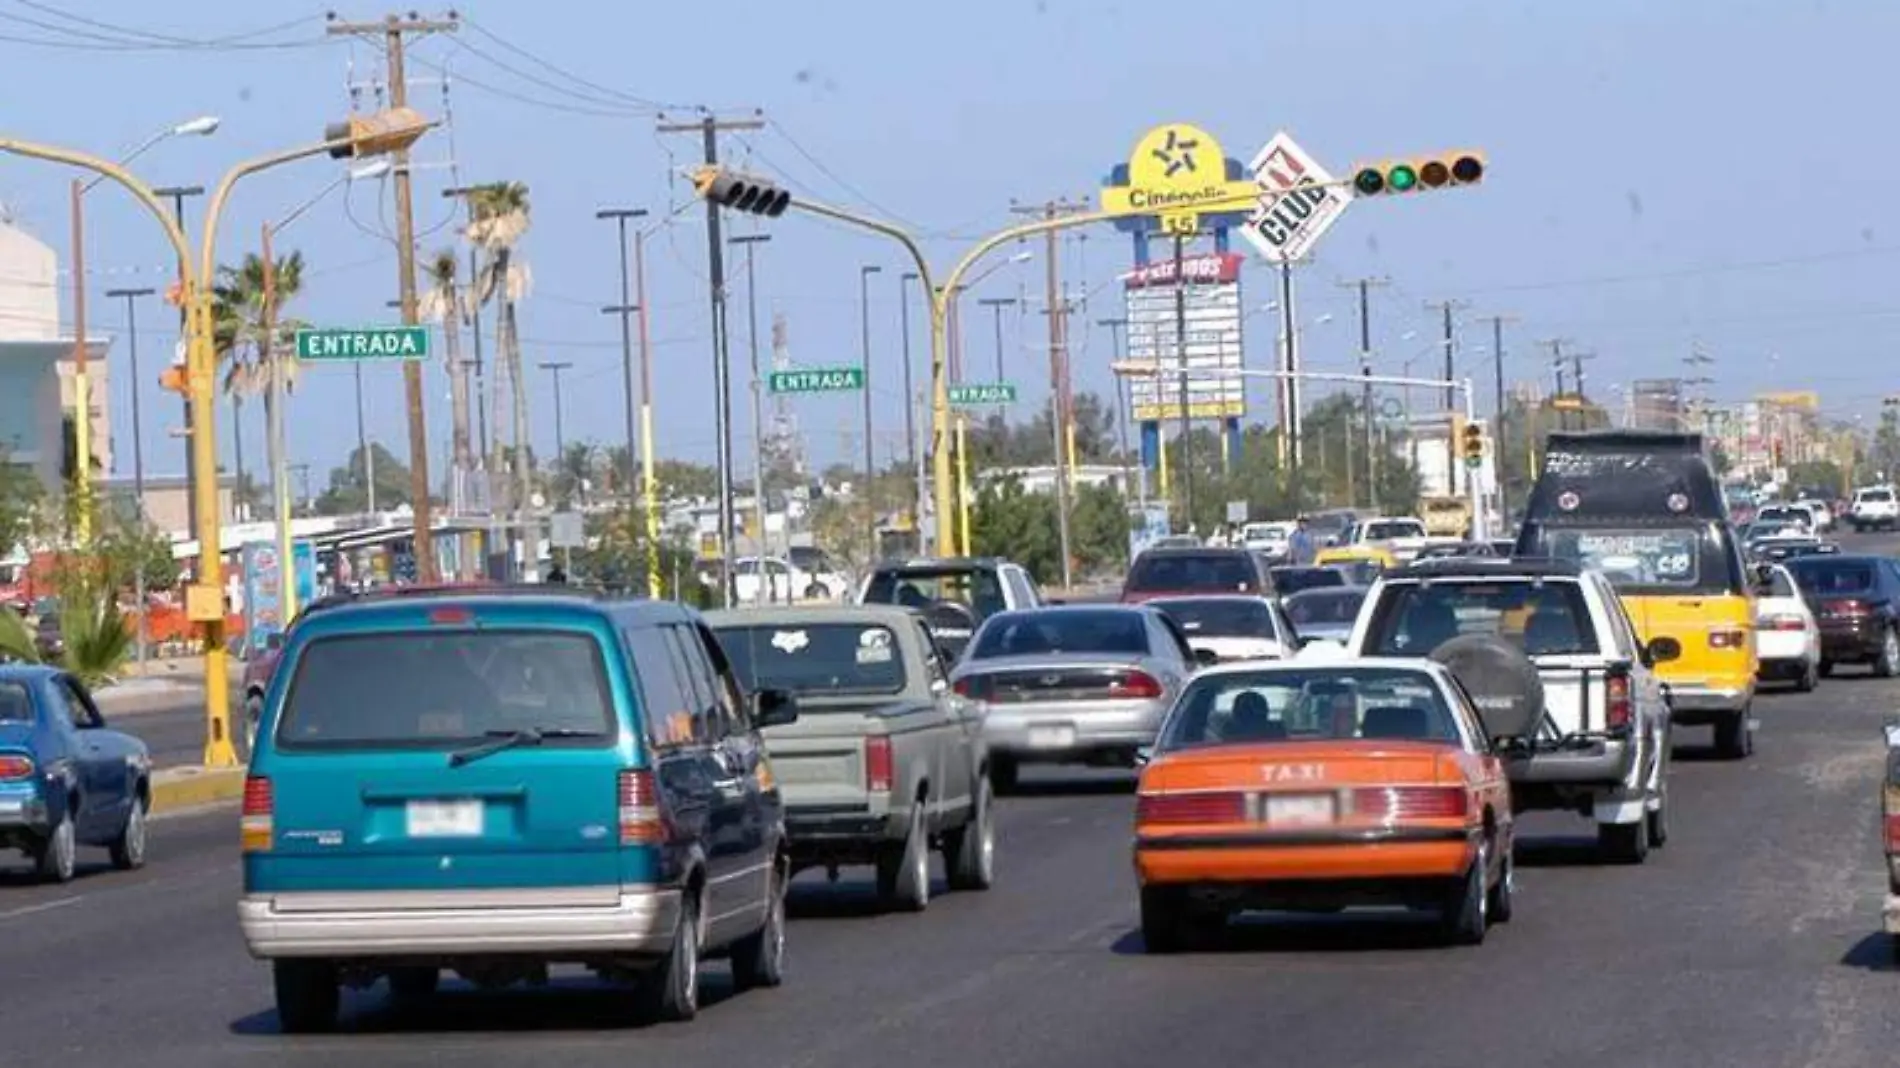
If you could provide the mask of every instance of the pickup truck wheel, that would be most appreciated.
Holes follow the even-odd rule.
[[[282,1032],[294,1034],[326,1032],[334,1028],[340,1006],[340,982],[335,968],[326,961],[303,959],[281,959],[273,962],[273,983],[276,1008]]]
[[[1793,686],[1797,693],[1810,693],[1818,687],[1819,671],[1817,662],[1813,660],[1804,660],[1801,671]]]
[[[1611,863],[1633,865],[1642,864],[1647,858],[1649,847],[1649,832],[1647,818],[1626,824],[1598,824],[1599,851]]]
[[[1460,945],[1479,945],[1485,940],[1489,922],[1490,893],[1487,885],[1489,850],[1489,841],[1480,843],[1479,853],[1459,888],[1452,892],[1444,907],[1440,922],[1442,931],[1449,942]]]
[[[764,987],[777,987],[783,983],[783,971],[787,873],[783,866],[775,865],[770,878],[766,919],[760,930],[742,940],[734,946],[731,957],[734,986],[741,991]]]
[[[1645,820],[1648,845],[1650,849],[1662,849],[1667,842],[1669,833],[1669,801],[1666,785],[1659,790],[1659,803],[1657,808],[1646,813]]]
[[[921,799],[913,802],[911,822],[902,846],[888,847],[877,863],[878,894],[887,909],[921,913],[928,905],[930,896],[930,851],[923,803]]]
[[[988,777],[980,778],[974,796],[971,817],[967,824],[945,835],[945,856],[949,872],[949,885],[954,890],[987,890],[993,885],[994,857],[994,826],[991,788]]]

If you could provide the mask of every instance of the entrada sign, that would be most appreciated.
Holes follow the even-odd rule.
[[[428,329],[422,325],[349,329],[318,329],[298,330],[295,336],[296,355],[299,360],[315,361],[406,360],[425,359],[428,355]]]
[[[864,373],[861,367],[833,367],[799,370],[783,370],[770,372],[769,391],[773,394],[858,391],[864,388]]]

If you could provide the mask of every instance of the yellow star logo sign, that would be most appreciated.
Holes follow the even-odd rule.
[[[1164,231],[1171,233],[1194,233],[1198,228],[1200,214],[1246,210],[1258,193],[1252,181],[1230,181],[1227,177],[1227,158],[1217,139],[1203,129],[1188,123],[1169,123],[1150,130],[1138,141],[1128,163],[1128,184],[1104,187],[1100,197],[1103,211],[1119,214],[1156,216],[1162,220]]]

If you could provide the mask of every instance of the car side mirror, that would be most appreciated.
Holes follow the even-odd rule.
[[[789,725],[797,720],[796,698],[788,691],[768,688],[757,691],[753,697],[755,724],[761,728]]]
[[[1212,667],[1220,662],[1219,654],[1211,649],[1199,648],[1193,650],[1194,663],[1201,667]]]
[[[1134,754],[1134,762],[1136,767],[1145,767],[1152,761],[1153,755],[1153,750],[1151,746],[1142,746],[1137,748]]]
[[[1658,636],[1650,641],[1644,648],[1644,652],[1647,656],[1647,664],[1652,665],[1666,663],[1679,659],[1682,654],[1682,647],[1677,639],[1666,636]]]

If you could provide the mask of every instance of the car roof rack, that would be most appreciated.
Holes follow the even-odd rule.
[[[439,583],[431,584],[378,586],[363,590],[340,590],[317,599],[305,607],[306,612],[345,605],[433,597],[562,597],[596,600],[620,595],[584,586],[546,583]]]

